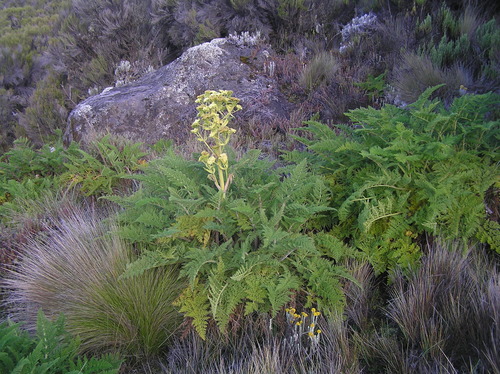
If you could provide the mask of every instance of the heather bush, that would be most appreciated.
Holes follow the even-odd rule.
[[[54,38],[59,26],[59,11],[67,7],[69,0],[60,1],[51,1],[49,5],[32,2],[28,4],[22,1],[12,1],[4,4],[0,10],[0,106],[1,119],[0,128],[0,149],[10,147],[15,137],[19,135],[19,129],[17,125],[17,118],[13,115],[19,111],[23,111],[25,107],[29,105],[29,98],[37,81],[45,75],[46,64],[42,56]]]
[[[36,88],[30,97],[30,101],[26,109],[24,114],[18,114],[19,118],[19,123],[26,135],[31,141],[40,146],[55,136],[58,130],[64,130],[68,112],[65,101],[65,96],[60,88],[61,80],[54,72],[48,73],[45,78],[37,82]]]

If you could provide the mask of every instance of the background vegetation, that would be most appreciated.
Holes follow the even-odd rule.
[[[0,368],[22,372],[118,372],[155,373],[278,373],[297,372],[500,373],[500,294],[499,259],[500,181],[498,175],[500,126],[498,5],[453,1],[435,1],[211,0],[15,1],[1,1],[0,128],[0,271],[2,294],[0,336]],[[244,143],[246,134],[235,133],[228,145],[224,136],[206,153],[190,155],[169,139],[153,145],[135,144],[111,135],[96,140],[84,150],[78,144],[62,145],[60,138],[68,113],[79,101],[109,85],[122,84],[173,60],[186,48],[211,39],[245,31],[258,31],[277,50],[275,77],[290,101],[301,104],[281,130],[291,149],[272,159],[259,150],[245,151],[260,140],[269,140],[273,124],[259,124],[250,144]],[[211,130],[224,113],[209,111],[195,127]],[[231,136],[227,121],[217,131]]]

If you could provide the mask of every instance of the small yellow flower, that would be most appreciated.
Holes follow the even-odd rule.
[[[313,332],[309,332],[308,335],[310,337],[314,337],[314,333]]]
[[[308,314],[304,312],[301,313],[303,317],[308,317]]]
[[[302,325],[303,321],[300,321],[296,322],[296,325],[298,326]]]
[[[318,334],[319,334],[323,331],[319,329],[315,332]]]
[[[317,312],[316,311],[316,308],[312,308],[311,311],[313,313]]]
[[[313,315],[316,317],[321,315],[321,313],[319,312],[315,312]]]
[[[309,327],[314,328],[315,326],[314,322],[313,324],[312,322],[309,326]]]

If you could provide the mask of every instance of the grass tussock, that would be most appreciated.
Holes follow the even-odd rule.
[[[420,268],[416,270],[406,279],[400,274],[395,277],[391,300],[387,312],[390,319],[396,323],[409,347],[409,360],[421,366],[423,361],[427,367],[447,368],[445,372],[462,372],[470,367],[475,367],[477,372],[498,372],[500,361],[494,355],[500,341],[499,320],[500,300],[499,273],[495,266],[481,259],[477,253],[469,252],[464,253],[459,250],[440,245],[434,245],[424,259]]]
[[[349,328],[341,316],[320,319],[318,324],[322,331],[319,345],[313,345],[311,341],[304,337],[298,341],[293,338],[293,332],[286,325],[286,321],[270,320],[266,315],[243,317],[237,324],[237,329],[222,337],[212,329],[204,342],[199,336],[191,332],[182,339],[176,341],[171,348],[167,357],[163,360],[162,373],[222,373],[247,374],[268,373],[272,374],[289,373],[361,373],[361,368],[359,364],[356,349],[349,340]]]
[[[401,100],[407,103],[416,101],[420,94],[427,88],[441,84],[446,84],[437,92],[441,97],[450,98],[458,95],[461,86],[468,87],[472,85],[471,73],[465,68],[459,65],[455,65],[450,68],[441,68],[435,65],[428,57],[409,52],[403,55],[402,60],[401,67],[395,70],[394,77],[392,84],[396,89]]]
[[[120,277],[131,259],[131,251],[113,232],[113,225],[91,209],[86,209],[73,206],[72,210],[60,211],[58,217],[52,217],[53,222],[57,220],[57,227],[47,227],[41,235],[30,237],[24,244],[19,264],[9,272],[4,283],[8,291],[7,306],[12,319],[26,322],[28,328],[35,328],[37,311],[41,308],[50,319],[62,312],[66,318],[68,332],[80,336],[83,352],[117,352],[139,358],[154,356],[165,346],[180,323],[180,317],[171,304],[178,295],[181,286],[173,269],[152,270],[136,277],[125,279]]]
[[[300,77],[300,83],[306,90],[311,91],[323,83],[329,83],[339,69],[340,68],[340,64],[336,58],[331,53],[325,52],[320,52],[312,58],[312,59],[305,67]]]

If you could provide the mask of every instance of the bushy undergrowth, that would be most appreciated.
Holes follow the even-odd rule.
[[[343,296],[338,280],[348,275],[336,262],[348,255],[348,249],[327,233],[312,234],[311,229],[319,230],[328,222],[326,202],[330,193],[323,182],[308,171],[308,166],[305,162],[293,167],[273,168],[273,163],[259,159],[259,151],[252,151],[230,166],[234,178],[226,198],[222,200],[221,193],[212,185],[200,163],[183,159],[171,152],[166,157],[150,162],[137,177],[142,183],[142,188],[129,198],[116,198],[125,209],[120,218],[120,236],[144,248],[143,257],[129,267],[127,273],[132,276],[148,268],[169,264],[182,264],[181,274],[190,281],[179,302],[180,310],[190,317],[200,333],[204,336],[209,317],[214,318],[224,331],[238,304],[244,304],[244,314],[260,311],[270,312],[273,316],[290,300],[294,290],[306,297],[308,303],[317,303],[325,310],[335,310],[343,305]]]
[[[6,322],[0,323],[0,369],[2,373],[37,374],[47,373],[62,374],[109,374],[118,373],[121,363],[118,358],[108,355],[101,358],[90,358],[77,356],[79,342],[64,330],[64,320],[62,316],[53,322],[49,321],[40,310],[37,319],[36,335],[33,337],[21,329],[19,325]]]
[[[112,138],[108,135],[89,144],[87,151],[80,149],[76,143],[71,143],[68,147],[64,147],[61,141],[47,144],[37,150],[27,138],[20,138],[15,142],[14,147],[0,157],[0,212],[7,214],[9,210],[17,210],[16,206],[22,205],[22,200],[39,198],[48,191],[53,191],[64,188],[69,189],[76,187],[84,196],[99,196],[130,188],[130,184],[122,177],[137,172],[145,154],[140,143],[134,144],[116,138]]]
[[[499,96],[494,94],[468,95],[458,98],[446,110],[438,101],[430,101],[429,97],[436,88],[426,90],[419,99],[406,110],[388,104],[381,109],[363,108],[351,111],[347,114],[355,125],[333,128],[311,120],[304,129],[313,139],[297,138],[308,146],[308,152],[291,152],[288,160],[309,158],[317,171],[325,175],[332,192],[330,217],[334,224],[332,234],[365,253],[377,272],[416,264],[420,255],[419,242],[425,233],[440,236],[447,239],[476,240],[490,244],[493,250],[500,251],[496,242],[498,222],[489,219],[485,211],[485,205],[496,204],[495,200],[487,201],[488,191],[498,194],[498,143],[499,129],[498,112]]]
[[[4,117],[0,131],[0,148],[8,148],[16,137],[27,136],[39,145],[52,136],[53,131],[64,126],[67,115],[81,100],[109,86],[124,84],[173,60],[189,47],[217,38],[239,33],[259,31],[277,52],[278,60],[289,73],[290,81],[276,76],[283,91],[291,102],[302,104],[291,115],[291,127],[295,127],[306,117],[318,112],[324,120],[342,121],[347,110],[374,102],[371,98],[366,99],[356,83],[362,83],[387,71],[386,85],[380,90],[377,105],[383,101],[412,102],[430,85],[447,84],[435,94],[450,101],[465,89],[469,92],[482,93],[499,89],[498,48],[500,35],[497,18],[499,8],[491,2],[471,3],[451,1],[388,1],[266,0],[154,1],[122,0],[109,2],[75,0],[71,1],[29,2],[9,1],[0,11],[1,47],[1,63],[0,112]],[[271,129],[277,125],[262,123],[261,127]]]
[[[452,243],[429,244],[420,267],[412,269],[405,275],[399,273],[394,276],[386,300],[373,292],[379,287],[373,272],[363,263],[351,264],[351,272],[362,286],[353,288],[347,300],[348,318],[334,315],[320,320],[321,335],[318,345],[311,351],[308,342],[299,344],[291,338],[283,313],[271,320],[263,314],[257,320],[251,316],[238,319],[227,336],[220,336],[214,329],[209,329],[205,342],[195,334],[189,334],[173,344],[163,363],[162,373],[196,373],[201,371],[209,373],[279,373],[294,372],[335,373],[339,372],[358,373],[411,373],[456,372],[495,373],[500,369],[497,352],[500,337],[498,328],[499,286],[496,260],[492,260],[479,248],[464,249]],[[360,311],[366,311],[363,319],[359,319]]]

